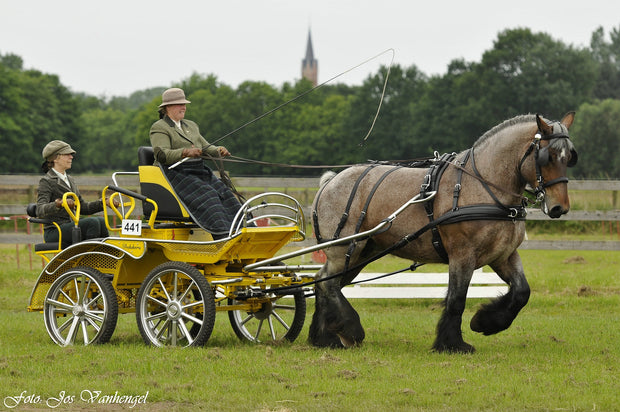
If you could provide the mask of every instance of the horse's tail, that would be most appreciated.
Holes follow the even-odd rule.
[[[336,173],[332,171],[327,171],[321,176],[320,181],[319,187],[321,188],[324,186],[336,176]]]

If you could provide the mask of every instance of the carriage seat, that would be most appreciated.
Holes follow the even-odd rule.
[[[31,203],[27,205],[26,211],[28,216],[29,216],[28,221],[32,223],[45,224],[43,225],[53,224],[52,220],[40,218],[37,218],[36,213],[36,203]],[[58,242],[50,242],[48,243],[38,243],[34,245],[35,252],[48,251],[53,251],[63,249],[60,247]],[[64,245],[65,248],[68,245]]]
[[[153,148],[150,146],[142,146],[138,148],[139,174],[140,186],[141,194],[155,201],[158,206],[157,221],[163,220],[187,222],[194,222],[184,206],[181,201],[176,195],[161,166],[154,166],[155,157]],[[143,209],[144,215],[148,218],[153,210],[153,206],[149,203],[143,201]]]

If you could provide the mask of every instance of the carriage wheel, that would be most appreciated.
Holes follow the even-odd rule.
[[[136,305],[136,314],[139,330],[145,342],[155,346],[202,346],[207,342],[213,330],[215,318],[215,305],[213,292],[207,280],[198,269],[185,263],[179,262],[167,262],[154,268],[145,280],[139,290]]]
[[[55,343],[61,346],[67,346],[79,343],[84,345],[105,343],[109,341],[116,326],[118,315],[118,304],[115,291],[110,281],[98,270],[88,267],[75,267],[62,275],[53,282],[46,296],[44,304],[44,313],[45,325],[49,335]]]
[[[237,336],[242,340],[259,343],[286,340],[292,342],[299,336],[305,320],[306,310],[306,304],[304,292],[300,289],[291,295],[285,295],[267,294],[263,299],[260,310],[253,312],[249,312],[242,310],[234,310],[228,312],[232,328]],[[229,299],[229,305],[243,303],[233,299]]]

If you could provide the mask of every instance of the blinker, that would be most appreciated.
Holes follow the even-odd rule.
[[[546,166],[549,162],[549,154],[548,147],[546,146],[542,148],[538,151],[538,152],[536,160],[537,165],[541,167]]]
[[[538,155],[536,160],[537,164],[541,167],[545,166],[549,163],[550,157],[547,145],[539,150]],[[577,164],[578,158],[578,153],[574,148],[570,150],[571,154],[570,159],[567,163],[567,167],[573,167]]]

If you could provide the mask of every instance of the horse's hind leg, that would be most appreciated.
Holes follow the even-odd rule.
[[[521,261],[516,250],[506,261],[499,264],[492,264],[491,266],[501,278],[509,284],[509,291],[505,294],[485,305],[475,314],[470,323],[471,330],[488,335],[495,334],[508,328],[516,317],[520,310],[527,304],[530,294],[530,289],[524,273]]]
[[[467,292],[473,272],[473,268],[468,265],[462,266],[451,262],[449,269],[449,283],[447,295],[444,304],[445,306],[441,317],[437,326],[437,332],[436,339],[433,345],[434,350],[440,352],[456,352],[469,353],[475,351],[474,347],[464,342],[462,335],[461,324],[467,296]]]

